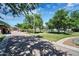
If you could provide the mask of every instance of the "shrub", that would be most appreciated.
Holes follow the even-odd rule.
[[[26,32],[26,30],[24,29],[19,30],[22,32]]]
[[[74,32],[79,32],[79,28],[75,28],[71,30]]]
[[[33,29],[28,29],[27,32],[32,33],[34,32]]]

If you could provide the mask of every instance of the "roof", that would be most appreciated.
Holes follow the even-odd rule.
[[[10,25],[5,22],[0,20],[0,25],[7,26],[5,27],[10,27]]]

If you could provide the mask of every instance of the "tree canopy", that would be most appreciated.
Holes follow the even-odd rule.
[[[38,4],[32,3],[0,3],[0,11],[1,9],[0,13],[1,13],[5,15],[10,13],[11,14],[14,16],[18,16],[22,14],[24,15],[28,13],[29,12],[30,12],[36,8]],[[2,18],[1,15],[0,18]]]
[[[79,18],[78,13],[79,11],[73,11],[73,12],[69,14],[69,12],[64,9],[59,9],[61,10],[57,10],[52,18],[48,21],[47,25],[49,29],[54,29],[52,28],[57,29],[58,32],[62,31],[61,30],[65,32],[66,31],[68,30],[66,29],[71,29],[75,26],[74,23],[77,24],[75,21],[77,21],[78,23],[78,16]],[[75,13],[75,14],[74,15],[74,13]],[[75,19],[76,19],[77,20],[75,20]]]

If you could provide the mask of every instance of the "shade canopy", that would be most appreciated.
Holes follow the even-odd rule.
[[[0,20],[0,33],[5,34],[11,33],[10,32],[10,25]]]
[[[0,26],[10,27],[10,25],[5,22],[0,20]]]

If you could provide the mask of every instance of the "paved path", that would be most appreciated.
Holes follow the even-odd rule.
[[[67,55],[74,56],[79,56],[79,51],[74,50],[69,48],[68,47],[57,44],[54,44],[56,48],[56,49],[61,50],[68,53],[67,54]]]
[[[66,47],[65,45],[61,44],[61,42],[62,41],[68,40],[67,39],[66,37],[65,40],[63,39],[61,39],[61,41],[55,42],[52,42],[46,39],[41,39],[44,41],[48,41],[52,43],[53,45],[54,43],[54,47],[55,46],[57,50],[61,50],[68,53],[67,54],[67,55],[72,56],[79,56],[79,51],[76,51],[79,49],[75,50],[74,49],[74,48],[69,47],[71,46],[67,47],[69,46]]]
[[[25,32],[15,31],[11,31],[11,34],[7,34],[6,36],[28,36],[30,35]]]
[[[68,52],[68,54],[72,54],[74,56],[79,56],[79,48],[74,47],[63,44],[63,42],[70,39],[74,39],[79,38],[79,37],[70,37],[68,38],[62,39],[57,42],[56,43],[57,48]]]

